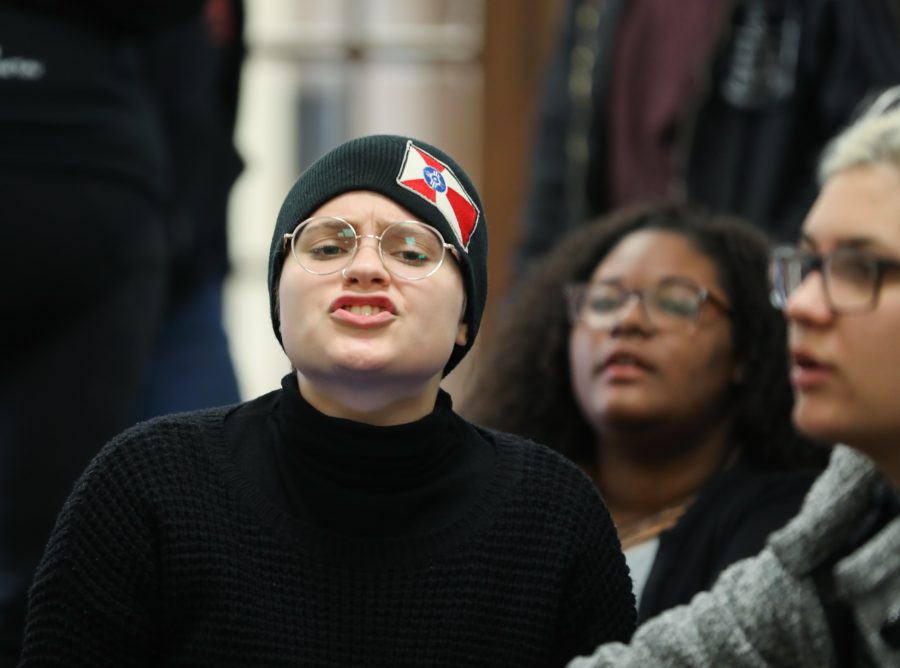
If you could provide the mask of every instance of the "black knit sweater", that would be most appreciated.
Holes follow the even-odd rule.
[[[440,397],[434,413],[415,424],[378,428],[325,417],[307,405],[288,381],[285,388],[243,405],[157,419],[128,430],[103,449],[76,486],[59,519],[32,589],[21,665],[110,666],[555,666],[606,641],[629,639],[635,620],[630,582],[612,523],[592,484],[577,469],[550,450],[513,436],[476,429],[451,412],[448,396]],[[334,452],[321,440],[334,437]]]

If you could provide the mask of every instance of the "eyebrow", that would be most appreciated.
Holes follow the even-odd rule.
[[[424,224],[426,224],[414,218],[405,219],[399,218],[395,220],[381,219],[375,220],[376,229],[380,232],[382,231],[392,224],[399,222],[418,222]],[[336,216],[346,221],[358,232],[359,228],[361,224],[359,220],[351,218],[347,216]]]
[[[836,247],[849,248],[856,250],[870,250],[875,251],[890,252],[889,249],[885,248],[882,243],[878,240],[867,237],[852,237],[838,240]],[[818,245],[814,239],[806,234],[801,234],[800,243],[809,246],[814,250],[818,250]]]
[[[684,282],[686,281],[700,286],[702,282],[688,276],[680,274],[665,274],[660,276],[653,281],[653,284],[657,284],[668,281]],[[598,280],[588,280],[589,283],[599,284],[612,283],[620,284],[624,283],[624,277],[621,273],[610,277],[597,279]]]

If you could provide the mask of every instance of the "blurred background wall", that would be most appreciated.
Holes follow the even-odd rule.
[[[412,135],[445,149],[465,167],[481,193],[490,230],[490,290],[485,328],[489,329],[507,284],[518,228],[533,125],[534,101],[563,0],[246,0],[248,54],[244,65],[236,142],[247,166],[231,195],[229,218],[231,273],[226,290],[226,323],[243,398],[251,398],[276,387],[289,366],[271,331],[266,288],[266,262],[273,224],[283,197],[299,173],[327,150],[348,138],[382,131]],[[478,346],[444,384],[451,393],[459,393],[478,358]]]

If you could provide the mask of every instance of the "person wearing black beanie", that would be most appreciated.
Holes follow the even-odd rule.
[[[275,288],[285,257],[284,235],[291,232],[298,223],[309,217],[317,207],[340,194],[362,190],[381,194],[404,208],[418,219],[436,229],[445,240],[452,243],[465,285],[466,309],[464,319],[468,327],[468,343],[455,348],[445,370],[448,374],[471,347],[479,327],[487,296],[487,232],[479,196],[468,176],[452,158],[439,149],[424,142],[398,136],[374,135],[348,141],[313,164],[297,181],[287,195],[278,216],[270,250],[269,269],[269,296],[276,337],[282,342],[276,306],[277,296]]]
[[[21,665],[344,666],[557,666],[600,643],[630,638],[636,620],[630,580],[610,516],[588,477],[561,456],[528,440],[472,425],[457,415],[439,381],[465,356],[478,331],[487,292],[487,225],[479,194],[461,166],[439,148],[409,137],[381,135],[354,139],[335,148],[302,174],[285,199],[273,233],[268,276],[273,328],[293,367],[278,390],[240,405],[159,418],[136,426],[110,442],[92,462],[63,509],[32,588]]]

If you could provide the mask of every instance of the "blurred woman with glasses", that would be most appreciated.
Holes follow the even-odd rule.
[[[479,360],[483,375],[465,413],[475,421],[547,443],[578,463],[595,482],[612,513],[629,564],[642,620],[689,599],[711,585],[722,568],[761,549],[767,535],[795,514],[822,458],[790,425],[792,398],[787,378],[784,322],[769,302],[766,240],[746,224],[679,206],[633,209],[581,228],[562,241],[513,298],[499,324],[487,356]]]
[[[610,516],[589,480],[559,454],[513,435],[479,429],[457,416],[440,380],[468,353],[478,330],[487,294],[487,230],[479,195],[461,167],[440,149],[410,138],[380,135],[350,140],[322,157],[300,177],[285,199],[273,235],[268,264],[272,327],[292,366],[277,391],[236,406],[171,416],[144,423],[113,440],[92,463],[63,509],[32,588],[22,666],[319,666],[556,667],[602,642],[628,639],[634,628],[634,604],[625,564]]]
[[[772,253],[773,300],[787,316],[791,382],[797,395],[792,417],[799,430],[818,440],[844,443],[833,448],[828,469],[817,479],[797,517],[770,538],[763,552],[726,570],[709,592],[642,625],[629,646],[616,644],[599,648],[592,657],[573,661],[570,668],[669,666],[892,666],[900,663],[900,347],[900,86],[884,93],[864,116],[830,143],[819,168],[822,189],[804,223],[799,245]]]

